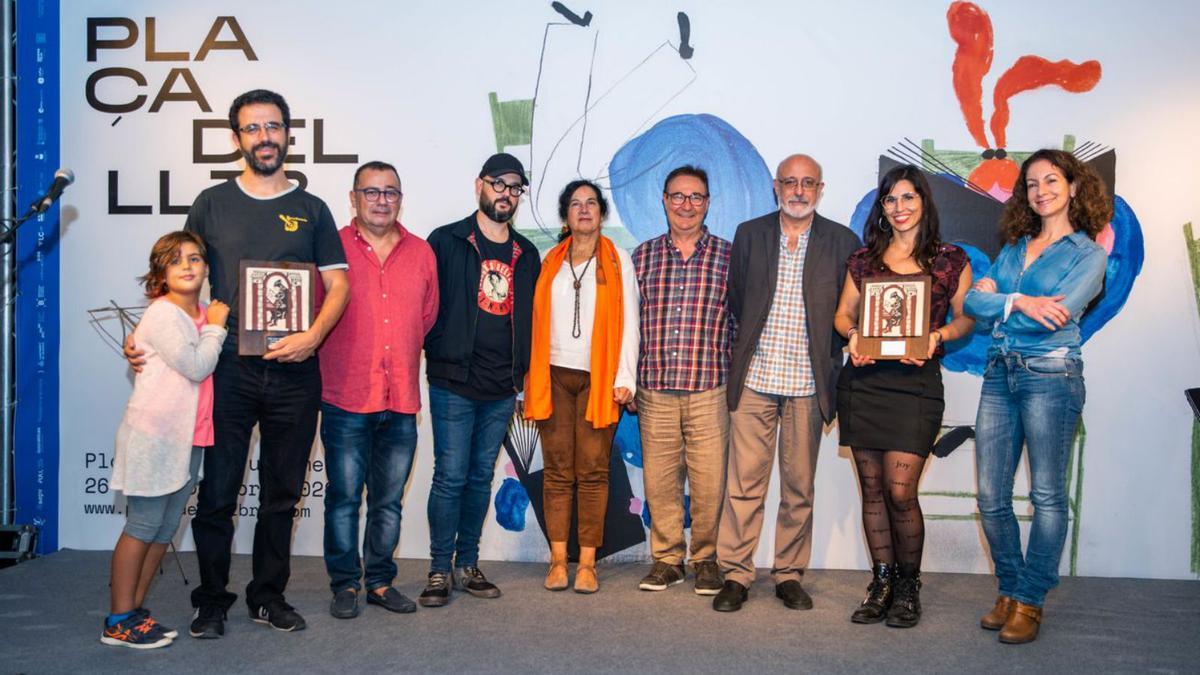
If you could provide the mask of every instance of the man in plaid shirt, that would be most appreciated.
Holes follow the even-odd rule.
[[[663,201],[669,232],[641,244],[632,255],[640,291],[641,352],[639,357],[637,407],[641,432],[645,494],[651,517],[652,570],[638,585],[642,590],[659,591],[685,580],[684,562],[690,558],[695,574],[695,593],[714,596],[722,587],[716,559],[716,538],[724,485],[729,423],[725,386],[730,356],[730,318],[725,294],[731,243],[709,233],[704,223],[709,204],[708,174],[692,165],[671,170],[664,183]],[[692,536],[689,557],[684,535],[685,510],[690,510]],[[690,487],[690,509],[685,509],[684,477]]]

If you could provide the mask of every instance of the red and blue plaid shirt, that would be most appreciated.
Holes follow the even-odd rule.
[[[638,246],[633,255],[633,262],[639,286],[641,343],[638,367],[638,386],[654,390],[705,391],[724,384],[729,369],[732,327],[727,302],[727,278],[731,246],[730,242],[710,234],[706,228],[697,243],[693,254],[685,261],[667,233]]]

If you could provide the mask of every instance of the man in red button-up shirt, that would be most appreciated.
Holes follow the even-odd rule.
[[[321,436],[327,467],[328,487],[325,502],[324,557],[334,596],[329,610],[336,618],[353,618],[359,614],[359,594],[365,584],[367,602],[401,614],[415,611],[416,605],[392,586],[397,570],[392,555],[399,538],[403,490],[411,468],[417,440],[415,415],[420,409],[419,377],[420,357],[424,338],[436,319],[439,297],[435,257],[429,245],[397,222],[402,196],[400,179],[393,165],[375,161],[358,168],[350,198],[357,217],[339,232],[349,265],[350,301],[342,318],[321,347],[321,372],[323,385]],[[361,558],[358,541],[359,512],[364,484],[367,488],[367,521]]]

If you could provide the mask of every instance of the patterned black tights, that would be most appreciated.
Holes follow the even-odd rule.
[[[925,461],[921,456],[905,452],[853,447],[852,451],[861,485],[863,524],[873,563],[895,564],[903,570],[916,571],[920,569],[924,539],[924,519],[918,499],[918,485]]]

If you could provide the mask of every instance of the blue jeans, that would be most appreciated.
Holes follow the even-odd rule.
[[[999,593],[1029,605],[1041,606],[1048,591],[1058,584],[1058,568],[1068,529],[1067,469],[1075,430],[1086,398],[1081,360],[1055,357],[1025,357],[1012,353],[992,358],[985,373],[976,425],[976,451],[979,511],[999,582]],[[1019,526],[1012,507],[1013,479],[1019,465],[1023,445],[1028,448],[1031,490],[1030,497],[1034,512],[1026,554],[1022,555]]]
[[[484,401],[467,398],[431,384],[429,394],[435,460],[431,491],[428,501],[428,513],[431,544],[431,572],[451,572],[452,564],[459,567],[477,566],[481,533],[489,504],[496,460],[514,410],[515,395],[494,401]]]
[[[398,571],[392,556],[399,540],[403,492],[412,466],[417,440],[415,415],[386,411],[363,414],[349,412],[322,402],[321,438],[325,453],[328,486],[325,501],[324,558],[333,593],[349,588],[361,590],[359,579],[363,576],[367,590],[391,585]],[[367,513],[362,558],[359,553],[359,513],[364,485],[367,489]]]

